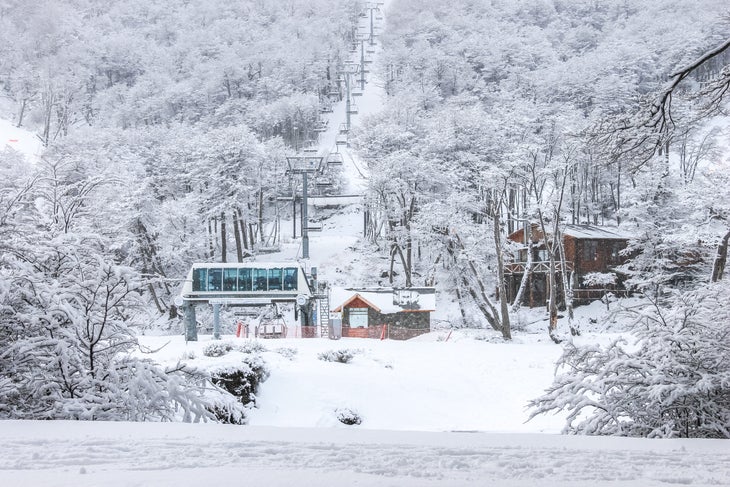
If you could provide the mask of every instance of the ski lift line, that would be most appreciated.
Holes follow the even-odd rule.
[[[360,176],[360,177],[364,179],[368,179],[363,173],[358,166],[351,154],[348,151],[348,154],[347,154],[353,166],[356,170]]]

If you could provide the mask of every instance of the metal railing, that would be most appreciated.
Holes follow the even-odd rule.
[[[505,274],[521,274],[525,273],[527,266],[527,262],[511,262],[505,264]],[[531,269],[531,273],[550,273],[550,261],[533,261]],[[561,272],[564,270],[569,271],[573,271],[574,265],[572,261],[555,261],[555,272]]]

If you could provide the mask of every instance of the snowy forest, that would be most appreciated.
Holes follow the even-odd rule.
[[[509,341],[521,298],[507,300],[504,267],[518,250],[506,236],[520,228],[541,228],[550,265],[561,260],[560,232],[565,224],[614,225],[633,235],[620,270],[625,287],[644,300],[626,311],[640,345],[632,348],[619,340],[606,347],[577,347],[569,339],[582,331],[574,321],[567,276],[549,281],[547,336],[565,348],[553,386],[532,402],[533,415],[566,409],[570,433],[660,437],[730,437],[730,287],[725,269],[730,232],[730,139],[727,92],[730,88],[730,8],[722,0],[595,0],[479,1],[391,0],[379,59],[369,69],[377,73],[387,96],[380,112],[364,118],[350,135],[350,145],[367,165],[366,224],[356,252],[383,264],[368,275],[352,276],[357,283],[436,287],[459,305],[455,328],[484,328]],[[193,262],[244,262],[281,244],[281,218],[291,218],[291,208],[277,198],[290,192],[285,156],[314,139],[330,94],[344,89],[337,75],[357,37],[357,21],[369,4],[359,0],[113,0],[0,0],[0,110],[12,124],[35,133],[45,148],[36,162],[0,145],[0,419],[217,420],[241,413],[223,393],[211,398],[204,372],[185,366],[165,368],[139,354],[138,334],[162,318],[177,322],[179,284]]]

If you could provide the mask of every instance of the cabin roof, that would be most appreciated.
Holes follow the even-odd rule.
[[[337,313],[358,297],[375,310],[383,314],[391,314],[401,312],[414,312],[435,311],[435,288],[367,288],[357,289],[331,288],[331,302],[337,306],[333,311]],[[409,292],[412,296],[411,300],[399,300],[399,295]]]
[[[562,232],[564,236],[568,236],[580,240],[588,240],[592,239],[599,240],[628,240],[633,238],[633,234],[625,227],[611,226],[601,226],[585,224],[575,225],[562,225]],[[523,236],[524,228],[521,228],[507,236],[509,239],[517,242],[522,240]],[[533,224],[533,239],[535,241],[542,236],[539,226]],[[537,232],[537,237],[534,233]]]
[[[267,269],[274,268],[301,268],[302,264],[296,261],[282,262],[254,261],[248,261],[244,262],[212,263],[192,263],[192,269],[203,268],[263,268]]]
[[[563,234],[569,236],[579,239],[605,239],[627,240],[633,237],[631,234],[623,228],[620,228],[616,226],[603,226],[587,225],[566,225],[563,230]]]

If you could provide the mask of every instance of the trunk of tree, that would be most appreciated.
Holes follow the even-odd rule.
[[[525,237],[527,245],[527,258],[524,271],[519,288],[512,304],[512,313],[517,312],[521,306],[521,304],[525,290],[528,286],[530,282],[530,277],[532,272],[533,260],[532,255],[533,251],[532,248],[533,246],[531,232],[531,228],[532,224],[530,222],[526,222],[525,227]]]
[[[235,210],[235,217],[237,218],[240,231],[240,236],[242,244],[243,249],[249,250],[249,245],[247,233],[247,225],[243,217],[242,211],[239,208]]]
[[[462,322],[465,326],[467,319],[466,314],[463,303],[463,297],[460,290],[460,286],[458,284],[455,289],[461,317],[462,318]]]
[[[242,246],[241,237],[237,215],[234,209],[232,218],[233,222],[234,238],[236,246],[236,250],[237,262],[242,262],[243,258],[243,251]]]
[[[263,194],[263,190],[264,189],[260,188],[258,194],[258,230],[260,234],[260,240],[263,245],[264,242],[264,237],[263,214],[263,201],[264,199]],[[306,222],[303,223],[306,224]]]
[[[137,217],[136,222],[136,234],[140,249],[140,253],[142,260],[142,274],[153,274],[164,277],[165,273],[159,260],[154,242],[141,219]],[[149,282],[148,287],[157,308],[160,313],[165,313],[168,309],[166,304],[162,299],[158,297],[154,282]],[[164,292],[170,293],[169,285],[163,281]]]
[[[560,341],[555,336],[555,332],[557,328],[558,318],[557,296],[556,267],[554,254],[551,250],[549,253],[549,273],[548,277],[549,293],[548,307],[549,317],[549,326],[548,331],[551,339],[557,343]]]
[[[410,259],[405,257],[402,248],[398,244],[394,244],[395,252],[399,255],[401,262],[403,266],[405,278],[405,287],[412,287],[412,274],[410,266]]]
[[[51,88],[48,86],[42,97],[43,123],[43,127],[41,139],[45,147],[47,147],[50,141],[51,123],[53,110],[55,103],[55,96]]]
[[[390,253],[389,271],[388,274],[389,278],[389,282],[392,286],[393,280],[394,264],[396,252],[396,245],[394,242],[391,246]]]
[[[227,239],[226,224],[225,213],[221,212],[221,222],[220,226],[221,232],[220,230],[221,240],[221,262],[227,262]]]
[[[249,223],[248,226],[248,231],[250,250],[254,251],[255,247],[255,243],[256,233],[253,227],[253,224]]]
[[[436,258],[427,276],[424,280],[424,286],[435,286],[435,278],[436,268],[442,258],[442,254],[439,254]]]
[[[406,287],[411,287],[412,285],[412,240],[410,236],[406,239],[406,248],[404,265],[404,269],[406,269]]]
[[[566,268],[567,264],[564,245],[561,237],[558,242],[558,247],[561,263],[561,273],[566,310],[568,315],[568,325],[572,336],[576,336],[580,335],[580,330],[576,327],[574,322],[573,297],[573,287],[572,279],[569,278],[567,269]]]
[[[27,105],[27,98],[23,98],[20,103],[18,119],[16,126],[18,128],[22,126],[22,124],[25,112]]]
[[[149,283],[148,286],[149,291],[157,308],[159,313],[162,314],[166,312],[166,310],[161,304],[160,300],[159,300],[155,289],[153,283]]]
[[[467,258],[467,269],[461,269],[460,277],[463,283],[485,318],[492,328],[496,331],[502,332],[502,327],[497,308],[486,293],[486,289],[473,262]],[[446,248],[456,261],[456,252],[451,242]],[[455,234],[454,237],[462,252],[465,248],[458,234]],[[470,275],[479,288],[479,293],[474,287],[473,283],[469,280]]]
[[[504,260],[501,242],[501,225],[499,211],[495,208],[493,215],[493,226],[495,250],[497,255],[497,262],[498,280],[501,320],[501,331],[504,339],[511,339],[511,330],[507,295],[505,283],[504,268]]]
[[[730,239],[730,231],[727,232],[723,238],[718,246],[717,255],[714,262],[713,266],[712,279],[711,277],[712,282],[716,282],[722,279],[724,274],[725,265],[727,260],[728,246]]]
[[[215,255],[215,249],[214,236],[212,226],[212,218],[208,218],[208,235],[209,253],[208,258],[212,261]]]

